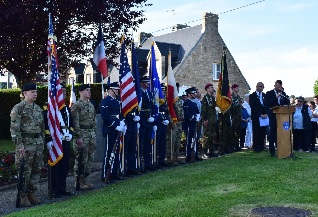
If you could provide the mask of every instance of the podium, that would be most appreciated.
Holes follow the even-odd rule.
[[[295,106],[293,105],[286,105],[282,106],[279,106],[272,108],[274,114],[275,113],[276,114],[277,132],[277,156],[279,159],[291,157],[290,156],[292,153],[293,149],[292,142],[292,113],[295,112]]]

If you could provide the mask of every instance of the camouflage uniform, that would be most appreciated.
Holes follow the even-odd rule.
[[[209,149],[210,153],[214,147],[213,146],[215,145],[214,142],[216,138],[215,126],[216,122],[216,113],[215,109],[216,105],[215,98],[211,95],[207,94],[203,97],[202,104],[202,121],[208,121],[208,124],[206,128],[204,125],[203,149],[206,151]]]
[[[96,135],[96,118],[95,109],[92,103],[88,100],[83,100],[81,99],[73,103],[71,108],[74,124],[74,143],[77,139],[82,138],[83,142],[83,157],[84,173],[84,177],[90,176],[91,164],[94,157],[94,153],[96,149],[96,143],[95,139]],[[74,144],[74,148],[75,162],[74,169],[75,177],[77,176],[79,151],[78,146]]]
[[[232,102],[230,110],[231,110],[232,129],[232,131],[231,135],[232,141],[231,146],[232,144],[232,149],[236,150],[239,149],[239,141],[241,129],[241,111],[242,107],[241,103],[242,101],[241,97],[237,94],[232,93]]]
[[[35,185],[38,181],[40,177],[41,169],[43,160],[44,136],[44,122],[42,114],[42,110],[39,106],[34,103],[30,105],[24,100],[12,108],[10,116],[11,118],[11,123],[10,130],[12,138],[16,145],[16,156],[15,156],[17,168],[21,167],[20,166],[20,162],[19,149],[24,147],[26,155],[25,160],[24,174],[25,181],[23,190],[26,192],[33,192],[37,189]]]
[[[174,103],[174,108],[178,121],[174,126],[174,127],[172,130],[172,139],[171,136],[171,131],[169,128],[167,131],[167,151],[166,156],[168,161],[171,160],[171,138],[172,140],[172,151],[173,156],[172,156],[174,160],[177,160],[179,154],[179,150],[181,145],[182,129],[182,121],[179,121],[179,119],[184,117],[184,112],[181,98]]]

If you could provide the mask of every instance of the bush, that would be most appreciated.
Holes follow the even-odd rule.
[[[0,151],[0,186],[2,186],[12,184],[17,182],[17,170],[15,164],[15,153],[13,152],[4,152]]]

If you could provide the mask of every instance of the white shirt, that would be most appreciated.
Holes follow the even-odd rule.
[[[301,107],[297,108],[299,107],[294,108],[296,109],[294,114],[293,117],[293,129],[304,129],[303,124],[303,117],[301,112],[302,106]],[[308,112],[310,118],[312,115],[312,113],[309,107],[308,108]]]
[[[313,112],[313,114],[314,114],[318,115],[318,105]],[[312,117],[311,120],[313,122],[318,122],[318,118]]]

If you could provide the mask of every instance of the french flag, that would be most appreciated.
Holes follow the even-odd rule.
[[[98,69],[104,77],[107,77],[108,75],[108,69],[106,59],[104,44],[103,36],[102,31],[101,25],[99,25],[99,30],[97,40],[94,51],[93,61],[98,68]]]

